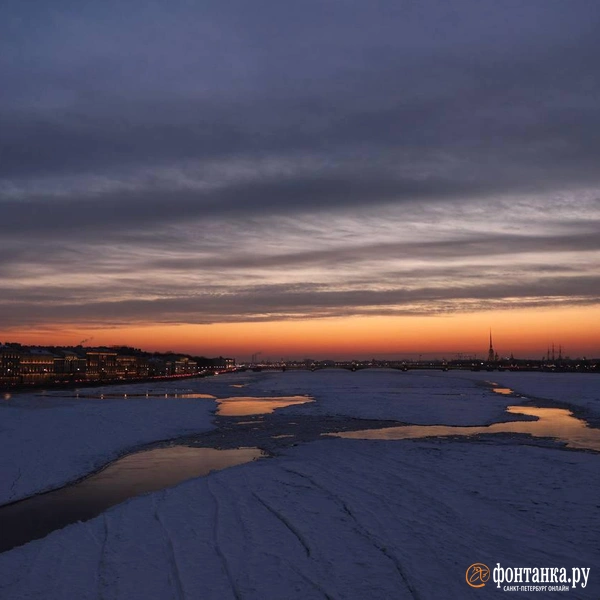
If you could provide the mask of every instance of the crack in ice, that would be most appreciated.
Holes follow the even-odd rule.
[[[178,600],[185,600],[186,596],[177,558],[174,547],[172,536],[161,518],[156,503],[154,495],[152,498],[152,503],[154,510],[154,516],[164,534],[168,550],[168,558],[172,576],[170,579],[174,582]]]
[[[355,531],[369,542],[388,559],[392,562],[410,594],[416,600],[420,600],[420,596],[414,586],[412,585],[403,569],[401,562],[382,545],[371,532],[362,525],[354,514],[343,500],[336,494],[316,481],[312,477],[289,468],[283,468],[289,473],[294,474],[307,480],[313,484],[316,488],[321,490],[335,502],[352,520],[355,524]]]
[[[284,524],[284,525],[298,540],[303,547],[306,553],[307,557],[311,556],[310,548],[300,533],[285,517],[272,507],[264,500],[253,491],[252,494],[256,500],[260,503],[272,514],[280,521]]]
[[[215,508],[215,512],[213,532],[213,538],[217,554],[220,558],[226,575],[229,581],[234,597],[238,600],[243,600],[232,574],[229,563],[225,554],[222,550],[219,540],[219,522],[220,504],[217,496],[213,491],[211,485],[211,481],[207,479],[207,490],[214,500]]]

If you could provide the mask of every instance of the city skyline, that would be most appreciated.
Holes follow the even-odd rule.
[[[491,327],[499,354],[541,357],[553,341],[572,356],[600,356],[600,80],[597,75],[599,5],[593,2],[463,0],[450,4],[439,1],[359,3],[204,2],[77,4],[60,1],[37,7],[9,0],[9,17],[0,24],[0,74],[4,83],[0,109],[0,339],[26,343],[75,345],[81,340],[209,355],[361,358],[412,353],[487,353],[487,332]]]

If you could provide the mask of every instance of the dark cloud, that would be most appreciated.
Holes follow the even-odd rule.
[[[275,272],[301,268],[319,267],[325,270],[332,270],[344,265],[357,266],[366,263],[388,263],[393,260],[406,261],[406,267],[392,273],[425,277],[443,274],[455,278],[468,277],[470,269],[475,269],[475,274],[484,272],[486,264],[474,267],[467,262],[471,259],[485,256],[488,261],[497,257],[505,257],[507,269],[517,258],[534,272],[577,271],[576,267],[568,264],[561,255],[568,252],[576,254],[600,252],[600,226],[588,222],[579,234],[514,234],[506,233],[472,234],[448,239],[366,243],[359,238],[353,243],[338,247],[290,252],[282,250],[266,252],[258,247],[251,253],[238,251],[233,247],[223,250],[236,239],[236,234],[222,235],[221,243],[215,249],[213,241],[200,241],[191,252],[189,239],[152,238],[142,241],[137,236],[132,240],[123,237],[121,245],[114,247],[83,246],[66,237],[63,244],[6,245],[0,255],[0,269],[7,277],[18,275],[20,269],[35,266],[49,270],[61,271],[66,262],[73,273],[86,272],[89,264],[93,263],[97,274],[119,276],[123,283],[127,274],[180,272],[227,273],[246,270]],[[545,256],[557,262],[553,264],[526,263],[530,254]],[[385,276],[385,267],[376,269],[375,278]],[[418,270],[411,264],[415,261],[422,261]],[[498,268],[497,264],[490,262],[490,268]],[[523,268],[523,264],[518,264],[511,268]]]
[[[211,191],[147,191],[104,196],[100,194],[95,198],[44,199],[7,202],[0,206],[0,217],[9,235],[57,235],[68,231],[74,234],[91,230],[109,231],[134,229],[172,222],[242,216],[300,214],[313,211],[351,210],[365,206],[370,200],[375,205],[412,202],[421,199],[447,198],[452,199],[483,193],[484,189],[476,183],[453,182],[441,177],[422,179],[399,178],[395,180],[379,179],[369,175],[348,173],[345,177],[314,176],[302,178],[282,178],[276,181],[249,182]]]
[[[497,308],[545,307],[559,305],[591,305],[600,302],[600,276],[571,276],[567,277],[535,277],[528,281],[438,288],[371,290],[332,290],[322,289],[309,283],[292,286],[281,285],[261,286],[218,293],[213,292],[152,299],[131,299],[84,303],[64,301],[49,302],[43,298],[31,297],[28,303],[0,301],[3,327],[8,327],[16,321],[33,325],[50,322],[59,322],[92,324],[98,320],[106,324],[116,325],[151,321],[159,323],[201,323],[293,319],[347,316],[371,314],[423,315]]]
[[[409,258],[413,260],[431,260],[444,261],[464,257],[506,255],[519,256],[531,253],[550,253],[600,251],[600,229],[579,235],[533,236],[503,234],[493,234],[483,237],[477,236],[459,239],[436,241],[383,243],[328,250],[303,251],[291,254],[263,255],[232,254],[227,256],[213,257],[205,269],[242,268],[273,268],[291,268],[303,265],[335,266],[344,263],[356,264],[367,261]],[[198,259],[192,258],[177,258],[173,259],[158,259],[150,265],[155,268],[176,269],[190,269]],[[551,269],[553,265],[541,265],[540,270]]]
[[[594,29],[600,21],[600,11],[593,3],[581,2],[567,10],[561,2],[531,2],[525,10],[522,3],[463,2],[450,9],[440,2],[422,2],[416,7],[389,1],[377,4],[332,2],[325,11],[319,4],[303,4],[300,10],[266,1],[261,11],[236,2],[226,8],[209,3],[201,9],[188,8],[142,11],[136,17],[108,4],[101,18],[87,7],[56,10],[43,32],[42,48],[49,48],[48,56],[32,59],[26,24],[36,16],[25,13],[20,27],[22,52],[3,68],[12,84],[1,109],[0,174],[8,178],[54,173],[105,171],[129,165],[170,163],[178,160],[308,151],[338,152],[349,147],[363,149],[365,163],[381,161],[381,153],[400,148],[426,156],[441,149],[459,154],[471,167],[494,173],[512,173],[535,183],[542,168],[561,167],[563,178],[591,177],[590,167],[598,156],[598,81],[594,74],[600,43]],[[11,102],[11,96],[22,88],[29,102]],[[149,37],[162,31],[162,44]],[[459,181],[475,173],[455,173]],[[162,28],[153,19],[163,19]]]

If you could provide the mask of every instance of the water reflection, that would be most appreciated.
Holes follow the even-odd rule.
[[[315,400],[308,396],[290,396],[286,397],[245,397],[218,399],[219,406],[217,411],[217,415],[222,416],[244,416],[264,414],[270,414],[279,408],[312,402]]]
[[[493,388],[492,392],[504,395],[510,395],[514,394],[514,392],[511,388],[507,388],[495,387],[497,388]]]
[[[420,426],[414,425],[327,434],[338,437],[357,439],[373,439],[394,440],[433,437],[462,436],[470,436],[479,434],[512,433],[526,434],[536,437],[554,438],[559,441],[566,443],[567,447],[600,451],[600,429],[590,428],[585,421],[574,417],[572,413],[566,409],[513,406],[507,407],[508,413],[532,416],[538,419],[533,421],[518,421],[498,423],[487,426],[470,426],[462,427],[433,425],[435,426]]]
[[[184,398],[188,399],[192,398],[205,399],[215,399],[215,396],[210,394],[190,392],[152,392],[148,391],[143,393],[85,393],[77,392],[76,395],[70,397],[94,399],[121,398],[123,399],[145,397],[146,398]]]
[[[75,484],[44,494],[32,497],[0,509],[0,552],[42,537],[71,523],[88,520],[100,514],[107,509],[129,498],[175,485],[183,481],[205,475],[211,471],[246,463],[266,455],[259,448],[242,448],[223,450],[195,447],[175,446],[138,452],[121,458],[100,472]]]

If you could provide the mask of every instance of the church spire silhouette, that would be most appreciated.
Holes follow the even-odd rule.
[[[490,329],[489,336],[489,341],[488,362],[495,362],[496,358],[496,356],[493,348],[491,327]]]

